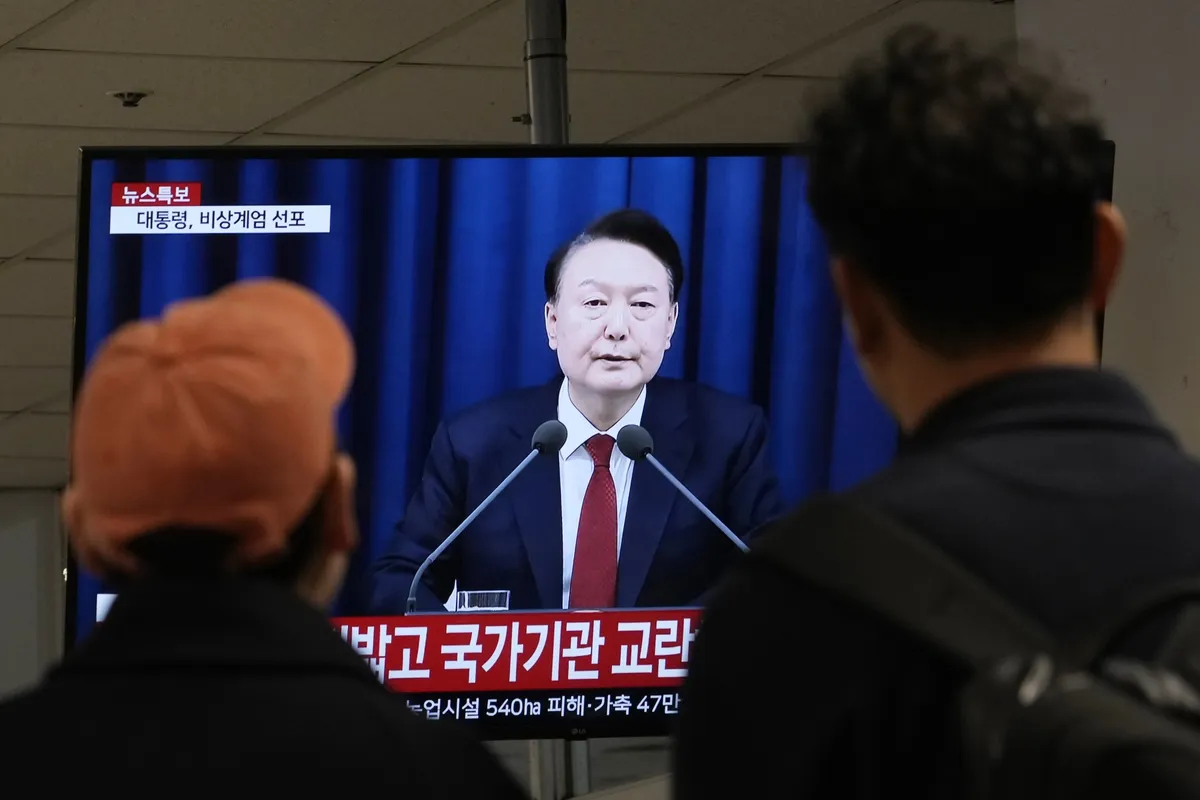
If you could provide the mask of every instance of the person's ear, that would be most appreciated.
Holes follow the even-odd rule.
[[[1107,304],[1118,279],[1123,262],[1127,243],[1127,225],[1121,212],[1112,204],[1107,202],[1097,204],[1095,212],[1095,235],[1093,257],[1093,272],[1091,292],[1091,303],[1094,311],[1102,311]]]
[[[62,494],[60,504],[61,522],[73,547],[75,556],[80,566],[89,573],[97,577],[108,578],[118,575],[133,575],[141,571],[138,562],[122,548],[110,546],[106,548],[100,541],[90,541],[81,535],[87,523],[83,506],[77,490],[73,485],[67,485]]]
[[[81,529],[81,511],[77,491],[72,485],[68,485],[62,492],[60,510],[62,523],[68,534]]]
[[[94,555],[90,548],[80,546],[76,541],[77,534],[83,530],[83,513],[78,492],[73,486],[69,485],[62,492],[60,509],[62,524],[66,531],[68,538],[74,545],[75,555],[80,565],[84,570],[93,575],[99,575],[103,566]]]
[[[338,454],[320,503],[321,515],[320,544],[316,555],[299,576],[295,587],[299,594],[319,609],[327,609],[339,592],[348,569],[351,554],[358,544],[359,537],[355,504],[356,471],[352,460],[346,455]]]
[[[322,526],[325,549],[333,553],[350,553],[358,546],[359,538],[355,498],[356,484],[356,469],[353,461],[348,455],[339,454],[336,458],[324,499],[321,507],[324,517]]]
[[[832,281],[840,304],[844,323],[852,345],[860,356],[870,356],[883,345],[885,326],[885,314],[882,299],[857,268],[849,261],[840,257],[833,260],[831,270]]]
[[[557,322],[556,307],[554,301],[548,301],[545,306],[545,325],[549,348],[552,350],[557,350]]]
[[[675,331],[678,320],[679,302],[672,302],[669,309],[668,314],[665,349],[669,349],[671,345],[671,340]]]

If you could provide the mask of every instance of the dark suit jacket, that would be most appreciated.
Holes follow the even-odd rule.
[[[259,776],[272,795],[303,797],[381,789],[395,798],[522,798],[524,792],[480,743],[449,723],[429,721],[411,714],[402,698],[385,690],[361,658],[321,614],[281,587],[230,580],[220,583],[147,584],[121,593],[103,623],[36,688],[0,705],[0,748],[8,777],[27,769],[37,770],[58,789],[89,793],[116,788],[126,797],[202,788],[208,793],[242,795]],[[187,770],[186,786],[149,778],[163,770]]]
[[[402,614],[412,578],[421,563],[530,451],[533,432],[543,421],[556,418],[561,378],[545,385],[516,391],[481,403],[444,422],[435,433],[422,481],[386,555],[376,564],[371,611],[378,614]],[[777,482],[766,456],[767,427],[761,410],[742,400],[701,385],[659,378],[649,384],[641,425],[655,438],[655,456],[738,535],[747,535],[782,511]],[[537,458],[426,572],[418,598],[420,610],[441,610],[457,578],[460,590],[509,590],[511,609],[562,608],[562,527],[558,455]],[[650,464],[635,465],[619,560],[617,606],[683,606],[697,603],[739,551]]]
[[[894,465],[849,494],[918,530],[1048,628],[1064,635],[1123,603],[1149,585],[1200,574],[1200,470],[1156,420],[1139,394],[1121,378],[1091,370],[1053,369],[1011,376],[967,391],[935,411],[904,447]],[[682,706],[675,761],[677,797],[793,797],[868,800],[897,797],[961,798],[963,786],[953,698],[964,676],[920,644],[874,618],[784,576],[750,554],[715,594],[696,642]],[[785,518],[762,536],[803,536]],[[1132,642],[1120,652],[1146,653]]]

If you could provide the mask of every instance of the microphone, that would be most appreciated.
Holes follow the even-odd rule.
[[[560,450],[567,438],[567,428],[558,419],[542,422],[532,436],[531,451],[487,497],[469,514],[423,562],[413,576],[406,602],[406,615],[415,611],[417,591],[424,573],[445,551],[456,539],[532,461],[542,454],[552,454]]]
[[[749,552],[749,547],[669,471],[653,454],[654,445],[650,433],[640,426],[628,425],[620,430],[616,438],[619,450],[635,463],[642,460],[648,461],[734,544],[743,552]]]

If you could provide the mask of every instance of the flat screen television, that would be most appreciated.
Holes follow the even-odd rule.
[[[473,723],[488,739],[660,734],[669,730],[704,595],[739,553],[733,543],[648,461],[610,464],[619,509],[615,583],[607,609],[576,608],[571,587],[596,581],[590,561],[575,560],[591,467],[581,431],[591,423],[563,382],[634,399],[621,420],[649,431],[661,463],[739,537],[749,536],[773,513],[814,492],[853,484],[888,463],[898,432],[864,385],[841,327],[821,239],[804,202],[805,158],[785,147],[703,147],[312,149],[84,149],[79,227],[76,385],[101,340],[124,322],[160,314],[168,304],[250,277],[281,276],[315,289],[337,309],[353,332],[359,356],[355,384],[338,420],[341,444],[358,464],[361,542],[330,620],[388,687],[403,691],[415,713]],[[563,450],[534,459],[425,573],[415,614],[404,614],[413,570],[528,453],[537,423],[567,416],[573,407]],[[113,598],[109,588],[70,564],[68,647],[89,634]],[[635,220],[638,235],[584,235],[605,219]],[[547,264],[565,252],[556,279],[547,280]],[[681,274],[663,268],[674,245]]]

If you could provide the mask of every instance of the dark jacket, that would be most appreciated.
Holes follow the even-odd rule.
[[[1121,378],[1093,370],[1047,369],[1010,376],[973,388],[939,407],[904,445],[895,463],[849,496],[897,518],[947,551],[1022,609],[1060,635],[1075,630],[1151,585],[1200,574],[1200,468],[1159,424],[1140,395]],[[769,565],[748,557],[721,587],[701,626],[684,695],[675,761],[677,797],[783,797],[868,799],[894,797],[948,798],[961,796],[961,758],[954,720],[954,695],[964,676],[924,647],[885,624],[778,573]],[[804,535],[785,519],[769,535]]]
[[[226,770],[236,767],[238,776],[263,775],[271,796],[336,787],[364,796],[386,788],[388,798],[521,798],[522,791],[482,744],[447,724],[420,719],[410,713],[403,699],[385,690],[363,660],[320,613],[280,586],[231,579],[223,581],[151,583],[123,592],[91,635],[35,688],[0,705],[0,750],[7,770],[37,762],[59,789],[74,783],[91,791],[117,786],[134,791],[147,785],[128,780],[150,769],[183,769],[189,773],[187,788],[211,785],[225,794],[236,789]],[[157,783],[172,794],[184,785]]]
[[[530,451],[532,434],[545,420],[556,418],[561,378],[542,385],[506,393],[464,410],[440,426],[434,436],[423,476],[388,550],[375,565],[371,614],[402,614],[415,571],[459,523],[492,492]],[[750,535],[783,511],[767,448],[767,423],[761,410],[747,401],[699,384],[658,377],[648,384],[641,425],[654,437],[655,456],[740,537]],[[457,580],[458,590],[509,590],[511,610],[562,608],[563,548],[559,458],[537,458],[425,573],[418,597],[419,610],[440,610]],[[695,605],[740,552],[653,467],[643,463],[634,468],[619,559],[616,607],[665,607]]]

